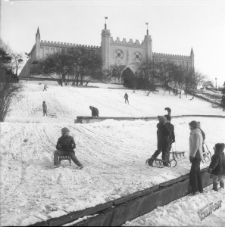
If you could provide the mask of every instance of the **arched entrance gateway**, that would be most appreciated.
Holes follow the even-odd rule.
[[[128,67],[126,68],[125,68],[121,76],[122,78],[122,83],[127,87],[135,89],[135,82],[134,84],[135,73]]]

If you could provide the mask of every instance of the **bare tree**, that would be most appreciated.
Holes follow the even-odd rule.
[[[21,90],[22,86],[19,82],[18,84],[18,78],[16,74],[15,76],[12,66],[12,57],[8,54],[6,50],[8,49],[6,45],[0,40],[0,122],[3,122],[5,119],[10,110],[10,105],[13,99],[18,93]]]

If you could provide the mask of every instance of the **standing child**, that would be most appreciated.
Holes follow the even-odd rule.
[[[43,109],[43,116],[47,116],[47,105],[45,101],[44,100],[42,105]]]
[[[211,163],[209,167],[208,172],[213,175],[213,190],[218,191],[218,184],[220,181],[220,187],[223,188],[224,188],[224,184],[225,168],[225,157],[224,152],[225,144],[221,143],[219,143],[215,145],[214,150],[215,151],[213,157],[212,155]]]

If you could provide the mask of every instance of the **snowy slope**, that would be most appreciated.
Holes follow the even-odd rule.
[[[166,206],[156,208],[156,209],[149,213],[130,222],[128,222],[123,226],[216,226],[220,227],[225,226],[225,190],[221,190],[218,192],[212,191],[212,185],[206,189],[204,193],[196,196],[187,196],[178,200],[174,201]],[[222,200],[222,206],[217,210],[212,212],[212,214],[201,221],[199,217],[197,212],[202,208],[207,205],[213,202],[214,203],[218,202],[218,201]]]
[[[1,225],[26,225],[51,218],[60,216],[69,212],[83,209],[121,197],[188,173],[190,168],[188,158],[179,161],[177,167],[173,169],[168,168],[164,169],[151,168],[144,165],[146,159],[150,157],[156,148],[156,121],[139,121],[131,122],[127,121],[119,122],[111,120],[98,123],[83,125],[73,123],[76,115],[89,115],[88,104],[99,107],[101,114],[108,116],[137,116],[147,116],[165,114],[164,108],[169,105],[176,114],[198,113],[215,114],[221,114],[221,111],[210,108],[208,103],[197,99],[190,101],[185,98],[180,99],[171,95],[170,100],[161,94],[152,94],[148,97],[141,91],[134,94],[129,93],[130,98],[135,105],[128,106],[123,103],[123,97],[124,91],[119,90],[75,88],[63,88],[51,85],[48,92],[42,92],[42,87],[28,83],[20,97],[13,103],[11,116],[7,118],[7,122],[0,124],[1,197]],[[60,135],[61,128],[65,126],[69,128],[77,144],[76,154],[85,167],[82,171],[77,170],[74,164],[69,168],[66,160],[59,169],[53,169],[53,154],[56,142]],[[224,127],[224,119],[197,118],[201,121],[207,136],[207,144],[211,150],[215,143],[224,141],[225,128]],[[188,123],[194,118],[172,119],[175,126],[177,143],[173,146],[179,151],[187,151],[189,131]],[[42,118],[41,113],[41,103],[43,99],[49,102],[51,111],[57,113],[57,118]],[[200,168],[207,167],[204,163]],[[199,109],[190,110],[195,107]],[[89,98],[93,101],[88,102]]]
[[[43,83],[40,85],[29,82],[25,82],[25,86],[24,90],[14,102],[10,116],[5,120],[8,122],[67,122],[73,123],[77,116],[90,116],[91,114],[89,107],[90,105],[99,108],[100,116],[129,117],[137,117],[156,116],[165,114],[164,108],[168,106],[172,108],[172,115],[193,114],[209,114],[220,115],[225,113],[220,109],[212,109],[210,103],[196,98],[190,102],[190,95],[187,99],[184,95],[181,99],[173,95],[169,95],[168,92],[163,96],[164,91],[155,94],[151,93],[148,97],[144,91],[137,91],[134,94],[132,90],[118,89],[105,89],[108,87],[115,87],[116,85],[97,84],[92,84],[96,86],[101,86],[101,88],[79,88],[68,86],[70,87],[62,87],[55,85],[49,85],[49,88],[47,92],[43,92]],[[47,119],[42,117],[42,102],[46,100],[49,110],[49,114],[55,114],[58,118],[49,118]],[[123,97],[126,91],[129,95],[130,105],[125,105]]]

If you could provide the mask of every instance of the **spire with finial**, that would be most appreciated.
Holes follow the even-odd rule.
[[[37,36],[35,37],[40,36],[40,32],[39,27],[38,27],[36,35]]]
[[[191,54],[189,55],[194,56],[193,48],[191,48]]]
[[[146,21],[147,29],[147,35],[149,35],[148,24]]]
[[[105,17],[105,30],[107,30],[107,25],[106,21],[108,18],[109,17]]]

